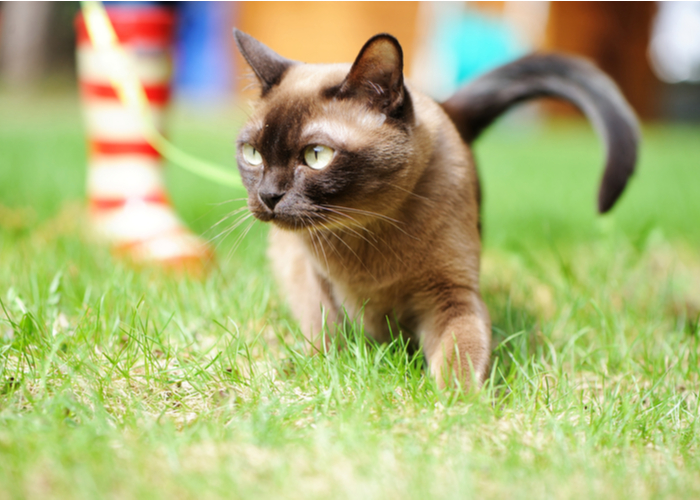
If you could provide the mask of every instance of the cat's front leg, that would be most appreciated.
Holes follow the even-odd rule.
[[[336,325],[339,321],[339,314],[340,310],[333,298],[330,284],[317,273],[313,265],[311,258],[296,234],[274,228],[270,231],[270,246],[268,252],[276,277],[282,292],[309,343],[309,351],[313,353],[323,349],[323,328],[326,327],[326,344],[330,343],[330,336],[335,334]]]
[[[488,374],[491,351],[491,326],[488,311],[481,298],[479,293],[470,289],[462,288],[453,291],[436,302],[436,306],[425,325],[422,335],[423,347],[430,373],[436,378],[440,387],[454,386],[457,381],[465,388],[481,386]]]

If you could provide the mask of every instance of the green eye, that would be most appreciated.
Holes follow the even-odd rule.
[[[242,153],[243,157],[247,163],[253,166],[260,166],[263,162],[262,156],[260,154],[254,147],[247,143],[242,145]]]
[[[307,165],[313,169],[320,170],[326,167],[331,161],[335,151],[329,147],[321,145],[310,145],[305,148],[304,153],[304,158]]]

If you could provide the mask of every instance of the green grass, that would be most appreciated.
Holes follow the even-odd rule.
[[[83,207],[85,152],[79,110],[73,98],[45,98],[34,103],[7,95],[0,97],[0,431],[0,498],[505,498],[687,498],[700,496],[699,420],[700,218],[700,128],[653,125],[646,128],[640,169],[614,213],[601,219],[593,209],[603,152],[588,125],[569,121],[536,128],[505,122],[476,145],[486,196],[482,289],[493,318],[495,343],[493,375],[480,393],[464,395],[438,391],[423,370],[421,356],[410,356],[401,343],[374,345],[363,337],[361,325],[347,325],[348,348],[312,357],[302,355],[303,340],[275,288],[265,261],[265,226],[256,226],[236,248],[237,232],[217,246],[218,264],[203,278],[178,277],[150,267],[138,270],[115,258],[90,235]],[[167,171],[173,201],[193,229],[211,239],[218,234],[210,226],[241,203],[242,193],[209,184],[173,167]],[[191,153],[233,166],[233,140],[243,115],[233,107],[227,112],[208,115],[175,112],[171,127],[173,139]]]

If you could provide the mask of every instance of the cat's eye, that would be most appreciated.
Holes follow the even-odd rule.
[[[242,145],[242,153],[243,157],[247,163],[253,166],[260,166],[263,162],[262,156],[260,154],[254,147],[247,143]]]
[[[332,148],[322,145],[308,145],[304,151],[304,158],[307,165],[313,169],[320,170],[326,167],[331,161],[335,152]]]

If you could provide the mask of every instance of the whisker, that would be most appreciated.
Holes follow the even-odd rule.
[[[351,226],[344,225],[343,227],[334,228],[334,230],[339,230],[345,233],[350,232],[350,233],[368,244],[381,255],[386,259],[386,255],[373,243],[377,242],[376,236],[373,232],[366,228],[360,225],[353,218],[348,215],[338,211],[330,209],[326,207],[320,207],[320,208],[331,211],[332,213],[344,216],[350,218],[357,225],[354,227],[358,227],[364,229],[370,234],[374,236],[374,242],[370,241],[366,236],[361,233],[357,231]],[[386,244],[382,239],[382,242]]]
[[[328,234],[332,235],[346,247],[355,257],[360,264],[375,281],[378,281],[374,275],[370,271],[356,252],[347,242],[332,230],[327,231],[317,231],[316,234],[323,238],[326,243],[331,249],[335,251],[339,258],[339,260],[345,269],[347,269],[344,263],[344,259],[335,246],[330,242],[326,236]],[[325,221],[331,220],[325,214],[316,214]]]
[[[220,206],[236,202],[247,201],[247,198],[232,198],[234,199],[229,199],[224,201],[207,203],[208,206]]]
[[[385,215],[369,211],[348,207],[344,207],[332,205],[323,205],[323,207],[330,208],[328,207],[337,209],[341,211],[346,210],[353,213],[357,213],[361,215],[366,215],[379,218],[388,223],[396,229],[401,232],[405,235],[415,240],[418,240],[418,238],[410,234],[398,224],[405,225],[405,223],[392,218]]]
[[[359,209],[355,208],[331,205],[326,204],[325,207],[333,208],[341,210],[346,210],[350,212],[357,213],[363,215],[367,215],[384,219],[384,220],[398,224],[405,224],[404,222],[397,220],[383,214],[378,213],[366,210]]]
[[[209,245],[218,239],[219,240],[214,247],[217,248],[222,244],[226,237],[232,233],[246,221],[254,215],[249,212],[244,214],[241,214],[236,222],[208,240]]]
[[[323,244],[320,240],[322,237],[326,244],[338,257],[339,261],[343,267],[343,268],[347,270],[347,265],[346,267],[345,261],[337,248],[331,243],[323,232],[320,231],[315,233],[318,238],[319,244],[323,249]],[[325,257],[325,250],[324,255]]]
[[[349,215],[339,211],[331,209],[326,206],[317,205],[316,207],[325,210],[330,211],[331,213],[343,216],[353,221],[354,226],[347,225],[343,225],[339,227],[333,227],[332,231],[339,231],[346,234],[349,232],[354,236],[370,245],[377,253],[381,255],[384,260],[388,262],[389,259],[385,252],[380,249],[375,243],[380,243],[392,253],[400,263],[405,264],[400,254],[396,251],[394,247],[378,234],[363,226]],[[371,235],[372,235],[372,241],[365,236],[354,229],[355,228],[362,229]],[[333,221],[333,219],[323,216],[325,220],[329,220]]]
[[[373,235],[375,234],[368,228],[364,226],[358,221],[350,215],[337,210],[335,210],[326,206],[316,205],[316,207],[344,217],[348,219],[353,222],[353,226],[342,226],[347,229],[354,228],[361,229],[370,234]],[[332,223],[338,221],[331,218]],[[357,233],[359,238],[359,233]]]
[[[337,229],[345,233],[347,230],[351,230],[353,234],[367,243],[380,255],[381,255],[384,260],[388,262],[390,260],[384,251],[383,251],[363,235],[353,230],[348,226],[344,226]],[[404,264],[402,257],[397,252],[394,247],[383,238],[379,237],[375,233],[369,232],[375,236],[374,241],[383,245],[383,247],[391,251],[398,261]]]
[[[311,228],[307,228],[313,247],[317,257],[319,256],[318,248],[320,249],[323,254],[324,260],[326,264],[326,269],[330,274],[330,268],[325,249],[322,243],[318,239],[318,246],[317,248],[316,242],[314,239],[315,235]],[[311,218],[307,216],[306,218],[311,222]],[[318,238],[318,236],[315,237]]]
[[[228,253],[228,259],[230,260],[233,255],[236,251],[254,225],[257,219],[253,219],[250,223],[245,229],[237,238],[232,247]]]
[[[360,264],[375,281],[378,282],[377,278],[375,277],[359,256],[352,247],[333,231],[327,232],[332,235],[338,239],[342,244],[346,246],[355,257]],[[324,232],[319,234],[324,235]],[[343,260],[341,257],[341,262]],[[325,235],[324,238],[325,240]]]
[[[406,189],[394,184],[389,183],[385,183],[386,186],[399,190],[417,198],[427,202],[433,205],[436,205],[435,201],[425,196],[416,193]]]
[[[228,220],[241,212],[248,209],[246,208],[248,207],[242,207],[238,209],[228,213],[217,222],[212,225],[210,229],[212,229],[216,227],[223,222]]]
[[[231,214],[215,224],[210,229],[210,231],[214,229],[222,222],[227,221],[235,217],[235,221],[228,227],[223,230],[218,234],[224,234],[229,233],[239,225],[244,220],[253,215],[252,213],[248,212],[236,214]],[[217,238],[218,236],[213,237]]]

